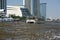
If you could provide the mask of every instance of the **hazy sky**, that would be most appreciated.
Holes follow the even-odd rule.
[[[47,3],[47,9],[46,11],[47,15],[46,13],[47,17],[58,18],[60,18],[60,0],[42,0],[39,2],[43,3]],[[22,0],[7,0],[7,4],[10,5],[22,5]]]

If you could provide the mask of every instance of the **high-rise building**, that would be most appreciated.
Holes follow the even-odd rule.
[[[46,3],[40,3],[40,17],[46,19]]]
[[[12,15],[23,17],[26,17],[31,16],[28,9],[21,5],[22,6],[14,6],[16,5],[12,6],[10,5],[9,7],[7,4],[7,12],[6,17],[10,17]]]
[[[39,17],[40,11],[40,0],[31,0],[31,14],[34,16]]]
[[[24,0],[23,3],[23,4],[26,8],[30,9],[31,5],[30,4],[31,0]]]
[[[6,0],[0,0],[0,10],[4,9],[2,10],[5,10],[3,12],[5,13],[0,13],[1,15],[0,16],[5,16],[6,14]]]
[[[40,0],[24,0],[23,3],[23,4],[27,9],[28,7],[28,9],[30,12],[32,16],[39,17],[40,11]]]

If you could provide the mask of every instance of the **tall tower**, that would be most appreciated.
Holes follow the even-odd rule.
[[[25,6],[25,0],[23,0],[23,6]]]
[[[46,3],[41,3],[40,6],[40,12],[41,16],[39,17],[44,18],[45,21],[46,19]]]
[[[28,8],[32,16],[34,16],[38,17],[40,13],[40,0],[25,0],[25,4],[24,4],[26,8]]]
[[[23,3],[26,8],[28,8],[29,12],[31,8],[31,0],[24,0]]]
[[[0,0],[0,10],[3,9],[4,9],[4,13],[0,13],[4,16],[6,15],[6,0]]]
[[[39,17],[40,11],[40,0],[31,0],[31,14],[34,16]]]

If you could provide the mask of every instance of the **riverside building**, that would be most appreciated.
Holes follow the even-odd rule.
[[[23,6],[9,6],[8,4],[7,8],[7,12],[6,16],[9,17],[10,17],[10,15],[20,16],[21,17],[26,16],[24,17],[30,16],[29,10]]]
[[[46,21],[46,3],[40,3],[40,17],[45,19]]]
[[[40,0],[23,0],[23,4],[27,9],[28,7],[28,11],[29,10],[31,15],[35,17],[39,17],[40,15],[39,16],[40,12]]]
[[[0,0],[0,16],[5,17],[6,13],[6,0]]]

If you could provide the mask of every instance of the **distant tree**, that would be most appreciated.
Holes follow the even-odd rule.
[[[11,18],[22,20],[26,20],[26,17],[25,16],[21,17],[20,16],[10,15],[10,17],[13,17]]]
[[[42,16],[41,18],[38,18],[38,20],[45,21],[45,17]]]
[[[43,15],[41,19],[43,20],[41,21],[45,21],[45,17]]]
[[[26,20],[26,17],[24,16],[19,18],[22,20]]]
[[[47,20],[50,20],[50,18],[47,18]]]
[[[15,18],[20,18],[20,16],[10,15],[10,17]]]
[[[56,22],[60,22],[60,19],[56,19]]]
[[[0,16],[1,19],[3,17],[1,16]]]

